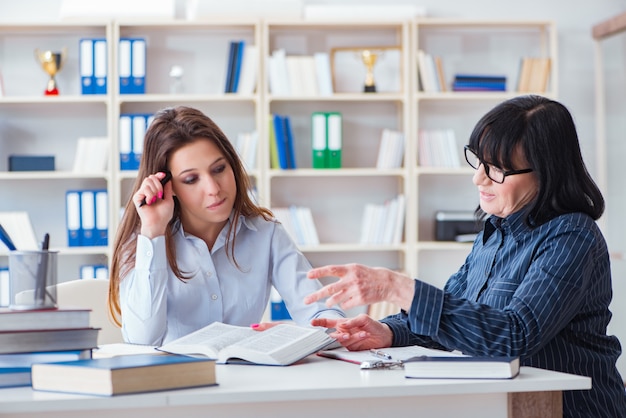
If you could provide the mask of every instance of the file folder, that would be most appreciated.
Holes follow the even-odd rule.
[[[328,162],[326,120],[326,114],[322,112],[314,112],[312,115],[311,124],[312,160],[312,168],[327,168]]]
[[[123,38],[119,40],[118,59],[119,87],[119,94],[129,94],[132,92],[131,79],[131,39]]]
[[[94,82],[92,83],[94,86],[94,93],[103,95],[107,94],[107,77],[108,71],[107,48],[107,41],[104,39],[95,39],[93,43],[93,57],[94,61],[93,64]]]
[[[138,170],[143,151],[144,140],[147,124],[147,119],[148,115],[132,115],[132,120],[132,170]]]
[[[108,195],[107,190],[95,190],[95,233],[94,246],[108,246]]]
[[[121,115],[119,122],[119,141],[120,163],[120,170],[133,170],[134,160],[132,153],[132,115]]]
[[[145,94],[146,59],[146,42],[142,39],[133,39],[132,43],[131,60],[131,94]]]
[[[95,199],[94,192],[90,190],[82,190],[80,193],[81,229],[82,233],[81,242],[81,246],[93,246],[95,242]]]
[[[342,140],[342,115],[337,112],[331,112],[327,114],[327,129],[328,157],[328,168],[341,168]]]
[[[91,94],[95,94],[95,88],[93,83],[94,71],[93,40],[89,38],[84,38],[79,41],[79,67],[81,82],[81,93],[84,95]]]
[[[82,233],[80,229],[81,225],[80,197],[80,192],[75,190],[68,190],[66,193],[66,226],[68,237],[68,246],[73,247],[80,246]]]

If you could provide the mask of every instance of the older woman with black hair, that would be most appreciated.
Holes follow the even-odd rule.
[[[616,337],[607,335],[612,289],[609,255],[604,237],[595,222],[604,212],[604,199],[584,165],[574,122],[568,110],[558,102],[540,96],[520,96],[499,104],[477,123],[465,148],[466,161],[476,170],[473,179],[479,195],[478,217],[485,218],[485,228],[479,233],[465,262],[449,279],[443,290],[397,272],[354,264],[319,267],[309,272],[309,278],[336,276],[339,280],[309,295],[304,301],[311,303],[327,297],[327,306],[338,304],[345,309],[384,300],[397,304],[403,310],[378,322],[364,314],[352,319],[314,319],[311,324],[337,328],[333,334],[347,349],[356,350],[413,344],[462,352],[473,356],[519,356],[523,365],[592,377],[592,389],[588,391],[564,391],[562,412],[569,417],[626,417],[626,397],[623,381],[615,365],[622,349]]]

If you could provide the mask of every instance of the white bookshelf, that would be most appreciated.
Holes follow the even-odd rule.
[[[375,21],[225,20],[187,21],[137,20],[0,25],[0,60],[6,95],[0,98],[0,193],[15,198],[2,200],[0,210],[29,210],[36,234],[51,233],[53,248],[60,250],[61,281],[77,275],[79,264],[108,262],[120,212],[135,181],[136,171],[119,171],[118,121],[121,113],[153,113],[166,106],[187,105],[197,107],[216,121],[233,141],[239,132],[258,130],[257,165],[250,173],[261,204],[270,207],[304,206],[311,209],[321,244],[300,247],[313,265],[356,262],[406,271],[410,275],[439,283],[458,267],[469,250],[468,244],[434,242],[434,214],[436,210],[459,209],[473,210],[477,202],[470,169],[465,167],[461,150],[475,122],[497,102],[516,95],[512,90],[495,93],[423,93],[418,86],[416,56],[419,48],[442,57],[446,73],[480,71],[506,74],[508,83],[516,83],[521,57],[533,54],[552,58],[549,96],[557,95],[556,27],[549,21],[498,21],[422,18],[409,21]],[[274,49],[284,48],[288,55],[311,55],[317,52],[331,53],[335,48],[391,47],[398,47],[398,73],[387,75],[401,87],[396,91],[369,93],[352,91],[323,96],[276,96],[269,89],[267,59]],[[110,192],[109,248],[67,247],[64,194],[68,188],[105,188]],[[366,203],[380,204],[402,193],[406,198],[403,242],[391,245],[359,244],[362,217]],[[342,168],[338,169],[313,169],[311,159],[311,113],[317,111],[339,111],[343,118]],[[91,35],[108,39],[108,94],[104,96],[81,96],[78,69],[78,40]],[[241,39],[259,48],[257,89],[253,95],[223,94],[229,41]],[[116,60],[118,40],[130,36],[147,39],[146,95],[120,95]],[[417,165],[417,130],[423,128],[454,128],[461,164],[459,169],[426,168]],[[282,170],[270,168],[268,116],[273,113],[289,115],[296,142],[296,170]],[[71,174],[76,138],[83,136],[107,136],[110,140],[110,169],[101,176]],[[61,95],[57,97],[42,97],[47,77],[35,60],[33,49],[59,49],[68,46],[68,60],[57,78]],[[404,164],[399,168],[382,170],[375,168],[382,129],[392,129],[405,134]],[[55,154],[58,172],[8,173],[5,163],[9,153]],[[175,64],[184,67],[183,92],[170,93],[169,69]],[[357,85],[364,80],[365,68],[358,62],[353,70]],[[7,257],[0,254],[0,265]]]
[[[461,168],[422,167],[417,162],[417,141],[411,150],[413,206],[409,216],[415,219],[416,240],[408,259],[409,269],[417,277],[441,287],[452,273],[456,272],[463,262],[471,247],[470,243],[442,242],[435,241],[435,212],[440,211],[474,211],[478,205],[478,195],[471,179],[474,172],[466,163],[463,154],[463,146],[467,143],[473,127],[484,114],[499,102],[521,94],[516,92],[522,57],[548,57],[551,61],[548,89],[537,93],[555,98],[558,92],[558,63],[556,26],[550,21],[508,20],[480,20],[423,18],[415,21],[412,26],[412,49],[416,58],[418,49],[441,58],[446,88],[444,92],[424,92],[419,83],[417,58],[412,60],[412,110],[413,114],[412,137],[416,140],[420,129],[432,130],[453,129]],[[504,75],[507,81],[505,91],[457,92],[450,89],[455,74]]]

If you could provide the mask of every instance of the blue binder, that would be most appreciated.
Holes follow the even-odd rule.
[[[98,190],[94,190],[95,198],[95,228],[94,241],[93,245],[98,246],[108,246],[108,194],[106,189],[100,189]]]
[[[133,114],[132,117],[132,167],[133,170],[138,170],[140,162],[143,152],[143,148],[145,136],[146,129],[148,124],[147,122],[150,115],[138,114]]]
[[[118,46],[118,63],[119,85],[119,94],[130,94],[132,90],[131,81],[131,52],[132,40],[128,38],[120,38]]]
[[[93,75],[94,79],[93,83],[94,89],[94,93],[103,95],[107,94],[107,78],[108,70],[107,47],[107,42],[105,38],[93,39]]]
[[[120,94],[145,94],[146,61],[146,41],[142,38],[120,38],[118,50],[118,65]]]
[[[134,158],[132,154],[133,147],[132,140],[132,115],[126,114],[121,114],[119,122],[119,136],[120,170],[134,170]]]
[[[96,232],[95,224],[96,220],[95,213],[96,209],[95,200],[95,194],[93,190],[82,190],[80,193],[81,233],[81,246],[91,246],[95,245],[95,236]]]
[[[95,94],[94,79],[94,52],[93,47],[94,41],[90,38],[82,38],[79,42],[79,68],[81,83],[81,93],[84,95]]]
[[[68,247],[75,247],[81,245],[81,237],[82,235],[81,228],[80,190],[68,190],[66,193],[66,226],[68,237]]]
[[[146,59],[146,41],[140,37],[132,40],[131,65],[131,86],[132,84],[131,93],[134,94],[145,94]]]

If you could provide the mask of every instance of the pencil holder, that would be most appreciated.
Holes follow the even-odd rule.
[[[13,251],[9,253],[9,260],[10,308],[16,310],[28,310],[51,309],[57,308],[56,286],[57,282],[57,251],[45,251]]]

